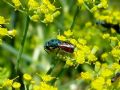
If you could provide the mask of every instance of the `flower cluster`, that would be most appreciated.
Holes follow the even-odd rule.
[[[2,37],[6,36],[13,37],[16,35],[16,30],[15,29],[11,30],[7,30],[9,29],[3,26],[8,23],[6,19],[2,16],[0,16],[0,41],[2,41]]]
[[[53,4],[48,0],[42,0],[39,2],[38,2],[35,0],[28,0],[27,7],[28,8],[23,8],[22,10],[26,12],[27,12],[27,13],[30,17],[32,21],[37,22],[42,21],[44,23],[50,23],[54,21],[54,17],[55,18],[60,14],[60,10],[59,12],[58,8],[56,8],[54,4],[55,0],[53,3]],[[18,0],[12,0],[13,4],[14,2],[15,9],[21,10],[20,7],[22,5],[20,1]],[[23,5],[22,7],[24,7]]]
[[[15,81],[16,78],[19,78],[17,77],[13,79],[8,79],[4,81],[1,87],[3,89],[7,89],[5,88],[9,89],[13,87],[15,90],[19,90],[21,86],[21,84],[20,83]]]
[[[89,82],[90,87],[89,90],[94,90],[92,89],[99,90],[110,90],[110,88],[119,88],[120,86],[119,87],[119,82],[117,82],[117,78],[114,82],[112,82],[112,78],[116,76],[116,72],[119,72],[120,68],[119,69],[120,65],[118,63],[114,63],[111,65],[109,65],[106,63],[101,64],[100,62],[96,62],[95,65],[93,72],[87,72],[89,71],[83,72],[81,72],[80,77],[80,79],[82,79],[86,81],[90,81]],[[117,83],[117,86],[114,87],[114,83]]]
[[[37,84],[37,80],[36,82],[31,75],[26,73],[23,75],[23,80],[25,87],[29,90],[58,90],[57,87],[53,86],[48,83],[49,82],[55,78],[56,77],[52,77],[49,75],[42,74],[40,77],[41,77],[42,81],[41,80],[39,84]],[[20,90],[21,84],[20,83],[15,81],[16,78],[19,78],[17,77],[13,79],[8,79],[4,81],[1,87],[2,89],[6,89],[4,88],[9,89],[13,87],[15,90]]]
[[[89,63],[89,64],[94,62],[97,61],[97,57],[95,55],[98,50],[98,47],[96,46],[90,47],[92,46],[87,45],[87,41],[85,39],[81,38],[76,39],[72,37],[74,33],[70,30],[68,30],[64,32],[64,35],[59,35],[56,37],[60,40],[69,42],[75,46],[75,49],[72,57],[70,58],[71,57],[66,57],[66,64],[70,66],[75,65],[84,64],[85,63]]]

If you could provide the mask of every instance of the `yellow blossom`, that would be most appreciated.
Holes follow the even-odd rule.
[[[8,31],[8,34],[12,36],[15,36],[17,32],[16,31],[15,29]]]
[[[82,5],[84,2],[84,0],[77,0],[79,5]]]
[[[97,6],[94,6],[91,10],[91,12],[96,12],[97,10]]]
[[[113,41],[117,41],[119,39],[116,37],[111,37],[109,38]]]
[[[32,80],[32,76],[26,73],[26,74],[23,75],[23,79],[27,81],[28,81]]]
[[[111,33],[116,33],[116,30],[113,28],[111,28]]]
[[[85,54],[82,52],[78,50],[79,51],[75,51],[74,54],[75,59],[78,64],[83,64],[85,61]]]
[[[38,7],[38,10],[40,10],[39,13],[47,14],[49,11],[46,5],[42,4]]]
[[[66,62],[67,65],[72,66],[73,64],[73,62],[71,60],[67,59]]]
[[[50,76],[52,75],[47,75],[43,74],[41,75],[40,75],[43,81],[46,82],[53,80],[55,77]]]
[[[78,41],[80,44],[84,45],[88,42],[84,39],[80,39],[79,37]]]
[[[120,56],[120,50],[119,49],[115,49],[115,47],[111,52],[111,53],[115,58],[119,58]]]
[[[81,72],[81,77],[82,79],[91,80],[92,78],[92,73],[90,72]]]
[[[21,7],[21,2],[18,0],[12,0],[12,1],[14,4],[16,9],[19,9],[20,5]]]
[[[7,28],[1,28],[0,26],[0,36],[4,36],[8,35],[8,33]]]
[[[101,72],[101,76],[106,77],[108,77],[112,75],[114,73],[109,69],[103,69]]]
[[[57,39],[64,41],[66,41],[67,40],[65,36],[61,35],[57,35]]]
[[[97,60],[97,57],[93,54],[89,54],[88,56],[88,60],[89,62],[93,62]]]
[[[52,86],[45,83],[46,82],[42,82],[41,81],[39,90],[58,90],[57,87]]]
[[[31,15],[31,20],[35,22],[38,22],[40,18],[39,15],[35,14],[32,16]]]
[[[110,34],[106,33],[107,34],[103,34],[102,38],[105,39],[109,38],[110,36]]]
[[[115,70],[120,70],[120,64],[117,63],[113,63],[112,65],[112,69]]]
[[[33,0],[29,0],[28,2],[29,10],[33,10],[38,8],[39,7],[39,3],[37,1]]]
[[[103,60],[107,58],[108,57],[108,53],[103,53],[101,56],[101,57]]]
[[[77,43],[76,39],[70,39],[70,43],[74,45],[77,45]]]
[[[45,14],[45,17],[43,22],[45,23],[49,23],[53,22],[54,18],[52,14]]]
[[[56,9],[56,7],[52,4],[48,4],[47,6],[50,11],[54,12]]]
[[[91,87],[94,88],[96,90],[103,90],[105,82],[105,79],[103,77],[100,77],[96,78],[93,82],[92,80]]]
[[[70,29],[66,31],[64,31],[64,35],[68,37],[72,36],[73,34],[73,33]]]
[[[111,86],[111,79],[107,79],[106,84],[109,86]]]
[[[5,87],[12,86],[13,80],[7,79],[7,80],[3,82],[3,87]]]
[[[2,16],[0,16],[0,24],[5,24],[5,18]]]
[[[21,84],[18,82],[14,82],[12,86],[13,86],[13,88],[17,89],[21,87]]]

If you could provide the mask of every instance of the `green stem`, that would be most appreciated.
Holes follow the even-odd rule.
[[[77,6],[73,19],[72,23],[70,27],[70,30],[72,30],[75,24],[75,19],[76,21],[77,16],[79,13],[79,7]]]
[[[21,42],[21,44],[17,58],[16,67],[15,65],[15,69],[17,72],[20,62],[23,51],[24,45],[26,38],[28,30],[29,24],[30,19],[29,16],[26,17],[27,21],[26,19],[26,24],[25,29],[23,34],[23,38]]]
[[[67,67],[66,69],[65,65],[56,76],[56,78],[61,78],[68,69]],[[56,81],[58,79],[53,79],[55,80],[51,81],[51,85],[53,85]]]
[[[6,0],[3,0],[3,2],[4,2],[10,6],[14,8],[16,7],[10,3]],[[27,14],[26,12],[20,9],[17,10],[22,13]]]

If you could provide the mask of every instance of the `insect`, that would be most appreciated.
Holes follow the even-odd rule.
[[[60,49],[66,52],[73,53],[74,51],[74,45],[70,43],[58,40],[59,39],[53,39],[45,43],[44,47],[45,51],[52,51],[56,49]]]
[[[112,76],[111,82],[113,83],[120,78],[120,72],[116,73],[116,74],[113,78]]]
[[[114,28],[118,34],[119,32],[120,34],[120,28],[119,24],[114,24],[108,23],[104,21],[97,21],[96,23],[97,25],[101,25],[106,28],[111,29],[109,28]]]

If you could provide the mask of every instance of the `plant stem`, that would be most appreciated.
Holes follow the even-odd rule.
[[[10,6],[14,8],[16,7],[10,3],[6,0],[3,0],[3,2],[4,2]],[[27,14],[26,12],[20,9],[17,10],[22,13]]]
[[[46,74],[51,74],[54,69],[60,62],[60,60],[56,60],[55,62],[53,59],[52,64],[53,64],[47,72]]]
[[[78,14],[79,14],[79,6],[77,6],[73,19],[72,23],[70,27],[70,30],[72,30],[74,26],[75,22],[76,19]]]
[[[28,15],[26,18],[26,24],[25,29],[23,34],[23,38],[21,42],[21,44],[17,58],[17,60],[15,68],[16,72],[17,72],[20,62],[23,51],[24,45],[26,38],[28,30],[29,24],[30,19]]]
[[[65,65],[56,76],[58,76],[55,78],[61,78],[68,69],[67,67],[66,69]],[[53,85],[55,83],[57,79],[53,79],[55,80],[51,81],[51,85]]]

